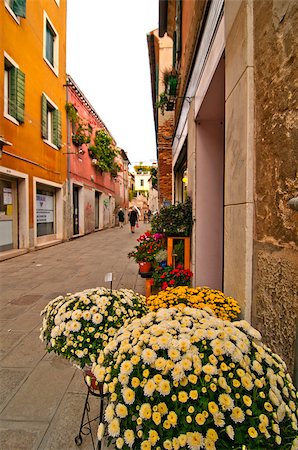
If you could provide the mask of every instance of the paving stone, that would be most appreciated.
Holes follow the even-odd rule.
[[[34,367],[43,357],[45,353],[45,349],[44,344],[40,341],[39,336],[40,332],[33,331],[22,339],[1,361],[1,365],[4,367]],[[31,350],[34,349],[34,351]]]
[[[9,319],[13,319],[21,315],[29,308],[25,306],[18,306],[9,304],[3,309],[1,309],[0,314],[0,319],[3,320]]]
[[[0,370],[0,411],[2,410],[5,404],[14,394],[17,389],[28,374],[30,370],[22,369],[14,369],[4,368]]]
[[[63,366],[58,368],[53,366],[50,361],[42,361],[34,371],[30,375],[26,381],[21,387],[0,415],[0,419],[22,421],[48,421],[52,419],[73,375],[72,368]]]
[[[23,332],[17,332],[13,331],[9,332],[8,330],[3,330],[0,334],[0,359],[2,359],[7,353],[11,351],[14,346],[20,341],[23,335]]]
[[[37,325],[41,326],[42,319],[38,313],[35,313],[30,311],[25,313],[21,316],[20,316],[15,319],[7,321],[7,328],[12,330],[13,331],[30,331],[34,329]]]
[[[31,305],[37,302],[37,300],[39,300],[42,295],[25,295],[11,301],[11,304],[16,305],[24,305],[26,306]]]
[[[43,436],[48,425],[47,423],[18,422],[0,421],[0,448],[4,450],[37,450],[40,442]]]

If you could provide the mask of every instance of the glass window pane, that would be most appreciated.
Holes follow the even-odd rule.
[[[52,29],[47,22],[46,29],[46,57],[49,62],[54,66],[54,43],[55,35]]]

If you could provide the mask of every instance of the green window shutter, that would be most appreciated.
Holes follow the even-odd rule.
[[[24,123],[24,119],[25,99],[25,75],[21,70],[17,69],[16,70],[16,88],[17,86],[16,95],[16,118],[20,123]]]
[[[8,112],[12,117],[16,118],[17,92],[17,68],[13,66],[12,66],[9,71],[9,89],[8,108]]]
[[[26,16],[26,0],[13,0],[12,7],[13,10],[16,15],[25,18]]]
[[[57,146],[59,148],[61,148],[61,112],[58,110],[54,110],[53,113],[53,144]]]
[[[41,132],[42,136],[44,139],[48,139],[48,134],[47,115],[47,100],[44,94],[42,94],[41,109]]]

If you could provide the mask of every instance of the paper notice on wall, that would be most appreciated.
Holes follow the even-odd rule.
[[[54,196],[52,196],[37,194],[36,197],[36,215],[37,223],[50,223],[54,222]]]
[[[10,188],[3,188],[3,203],[4,205],[8,205],[12,204],[12,189]]]

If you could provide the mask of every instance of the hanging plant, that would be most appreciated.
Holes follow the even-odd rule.
[[[96,131],[94,142],[94,145],[90,146],[89,150],[91,153],[92,158],[97,159],[99,169],[105,172],[113,172],[120,170],[119,164],[115,163],[115,159],[118,153],[118,151],[112,145],[112,138],[105,130],[101,129],[101,130]]]
[[[66,103],[65,108],[69,119],[71,123],[73,128],[72,141],[74,145],[79,146],[90,143],[91,139],[92,131],[92,126],[89,124],[86,126],[80,118],[77,111],[75,107],[72,103]]]

